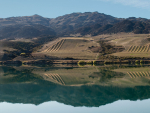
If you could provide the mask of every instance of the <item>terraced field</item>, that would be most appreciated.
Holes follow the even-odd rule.
[[[44,52],[54,52],[59,50],[62,46],[65,41],[65,39],[62,39],[62,40],[58,42],[51,47],[47,48],[49,49],[44,50]]]
[[[58,40],[54,42],[56,43],[50,44],[48,46],[48,44],[41,49],[39,53],[40,55],[40,53],[52,56],[55,56],[61,58],[65,58],[69,57],[77,59],[96,59],[96,58],[98,54],[96,53],[94,53],[88,48],[94,46],[99,46],[99,44],[98,43],[94,41],[89,38],[61,38]]]

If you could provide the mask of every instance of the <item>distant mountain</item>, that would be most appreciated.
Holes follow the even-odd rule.
[[[89,34],[94,35],[104,34],[111,33],[125,32],[142,33],[149,33],[150,31],[150,20],[143,18],[138,18],[132,17],[125,19],[121,18],[117,18],[112,16],[101,13],[95,12],[87,12],[83,13],[77,13],[67,14],[63,16],[60,16],[56,18],[47,18],[37,15],[30,16],[16,17],[4,18],[0,18],[0,38],[30,38],[37,37],[43,35],[49,35],[66,36],[70,36],[71,34],[75,34],[80,33],[81,35],[85,35]]]

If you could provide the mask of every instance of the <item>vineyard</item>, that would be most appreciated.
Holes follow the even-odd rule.
[[[65,41],[65,39],[62,39],[62,40],[58,42],[52,46],[45,50],[43,51],[46,52],[54,52],[59,50]]]
[[[48,55],[53,56],[60,58],[66,58],[70,57],[68,58],[81,59],[93,59],[97,58],[97,53],[92,52],[89,48],[92,47],[98,47],[99,45],[100,44],[96,42],[89,38],[62,38],[58,39],[49,43],[45,44],[42,49],[38,51],[41,51],[37,54],[41,54],[40,53]]]
[[[143,77],[149,77],[150,75],[150,73],[146,71],[144,72],[127,72],[127,73],[130,77],[130,78]]]
[[[46,75],[42,77],[44,77],[44,79],[48,80],[46,79],[50,79],[55,82],[62,85],[66,85],[65,84],[63,80],[60,75],[51,73],[49,74],[44,74]]]
[[[150,45],[146,45],[148,46],[130,46],[128,50],[126,51],[129,52],[149,52],[150,50]]]

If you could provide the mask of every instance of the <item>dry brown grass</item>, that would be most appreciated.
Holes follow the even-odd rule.
[[[40,53],[46,54],[47,55],[54,56],[58,57],[63,58],[69,57],[77,59],[96,59],[97,53],[93,53],[89,48],[89,47],[94,46],[99,46],[98,43],[92,40],[90,39],[92,38],[72,38],[68,37],[66,38],[62,38],[55,40],[55,44],[53,41],[53,45],[51,41],[51,44],[50,42],[48,47],[48,44],[42,48]]]
[[[114,53],[111,55],[123,57],[125,56],[140,57],[150,57],[150,52],[149,48],[150,42],[148,38],[149,38],[149,35],[147,34],[135,34],[129,33],[131,34],[124,33],[120,33],[118,34],[106,35],[102,35],[94,37],[95,40],[104,39],[102,40],[107,40],[108,42],[109,43],[113,45],[119,46],[123,46],[125,49],[125,50],[121,52]]]

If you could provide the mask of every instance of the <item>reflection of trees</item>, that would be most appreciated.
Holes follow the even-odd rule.
[[[2,67],[2,68],[4,72],[4,76],[9,76],[10,75],[12,76],[2,81],[6,82],[4,83],[20,82],[34,81],[38,79],[43,79],[41,77],[37,75],[32,73],[32,69],[27,69],[19,70],[21,71],[14,69],[16,68],[8,67]]]
[[[104,82],[110,79],[115,78],[121,78],[125,75],[122,73],[115,72],[113,71],[105,70],[101,70],[100,73],[101,73],[101,77],[100,82]]]
[[[122,73],[116,72],[104,69],[98,69],[101,71],[97,72],[96,72],[89,76],[89,77],[94,78],[100,78],[100,82],[105,82],[113,78],[121,78],[125,75]]]

